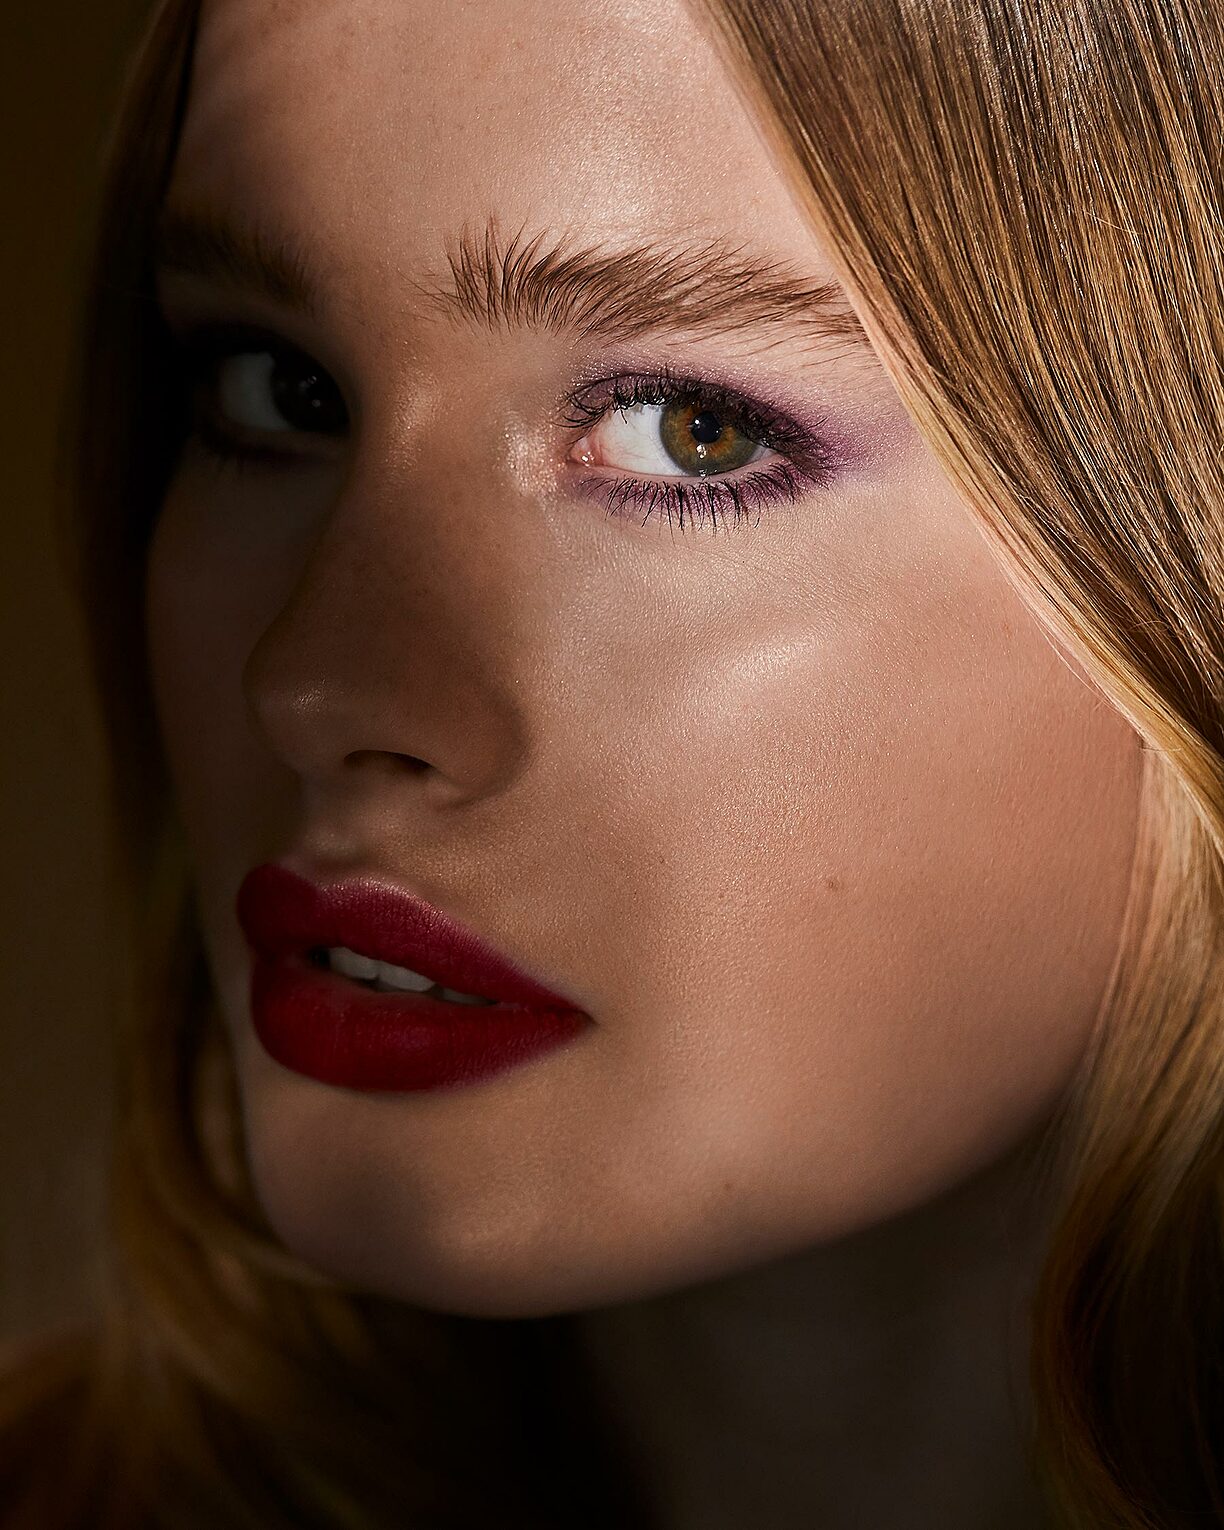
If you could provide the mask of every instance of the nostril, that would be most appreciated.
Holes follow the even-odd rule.
[[[399,772],[406,771],[413,774],[421,773],[432,768],[429,762],[419,757],[397,752],[378,750],[357,750],[349,753],[346,757],[346,764],[362,767],[373,767],[389,772]]]

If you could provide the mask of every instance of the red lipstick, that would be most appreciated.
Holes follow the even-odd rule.
[[[544,988],[435,906],[391,884],[364,878],[320,886],[277,864],[263,864],[247,873],[235,904],[239,923],[255,955],[250,988],[252,1023],[263,1046],[282,1066],[331,1084],[363,1090],[418,1091],[471,1082],[511,1067],[576,1036],[591,1020],[573,1001]],[[340,946],[371,960],[407,969],[450,990],[495,1002],[467,1005],[425,992],[384,992],[329,968],[325,952]]]

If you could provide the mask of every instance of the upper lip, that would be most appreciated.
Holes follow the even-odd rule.
[[[364,876],[321,886],[276,863],[255,866],[245,877],[237,894],[236,912],[244,934],[255,951],[270,957],[300,955],[313,948],[344,946],[377,961],[405,967],[452,990],[537,1008],[577,1010],[581,1007],[530,978],[471,931],[425,900],[382,880]]]

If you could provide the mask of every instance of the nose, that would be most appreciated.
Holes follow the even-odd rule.
[[[520,683],[513,672],[522,593],[480,540],[480,518],[467,517],[465,550],[460,551],[453,521],[448,536],[429,532],[446,518],[406,513],[389,488],[379,493],[366,484],[363,503],[339,503],[304,560],[299,577],[244,661],[242,684],[254,728],[268,748],[308,785],[324,792],[366,789],[377,779],[414,777],[437,803],[453,804],[503,789],[516,772],[526,754]]]

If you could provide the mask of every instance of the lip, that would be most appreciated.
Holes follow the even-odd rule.
[[[236,900],[237,919],[254,954],[250,995],[253,1026],[266,1051],[286,1067],[328,1083],[359,1089],[411,1091],[471,1082],[516,1065],[576,1036],[591,1020],[572,1000],[543,986],[437,907],[396,886],[370,877],[319,885],[275,863],[254,867],[244,878]],[[375,960],[409,968],[448,988],[493,999],[492,1006],[465,1006],[417,993],[381,993],[311,962],[312,948],[345,946]]]

